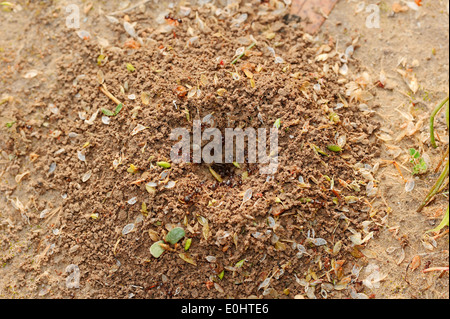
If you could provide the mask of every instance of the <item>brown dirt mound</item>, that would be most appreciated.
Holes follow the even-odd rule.
[[[80,267],[80,297],[159,298],[243,298],[251,296],[288,297],[306,293],[310,297],[332,296],[357,278],[350,272],[361,252],[348,240],[354,230],[362,232],[361,223],[369,218],[370,205],[364,199],[367,181],[357,168],[371,163],[378,150],[373,133],[378,126],[351,104],[345,106],[346,87],[332,68],[342,64],[337,54],[333,56],[334,41],[322,47],[295,27],[295,22],[270,16],[260,16],[245,6],[249,18],[237,28],[232,21],[211,18],[208,10],[194,8],[188,16],[166,33],[137,27],[138,35],[152,37],[137,49],[123,46],[137,45],[130,39],[121,39],[112,47],[102,48],[92,39],[81,40],[72,32],[60,42],[71,41],[71,46],[60,45],[60,50],[67,58],[60,62],[59,86],[54,89],[45,102],[56,104],[59,114],[47,113],[52,133],[36,153],[43,154],[37,162],[47,172],[54,162],[57,169],[35,184],[37,191],[59,190],[66,196],[61,210],[46,219],[47,226],[57,237],[56,251]],[[172,164],[170,169],[158,168],[156,161],[170,161],[171,142],[169,136],[172,129],[182,127],[192,130],[192,119],[201,119],[211,113],[219,127],[271,127],[277,119],[281,119],[279,146],[280,165],[272,180],[258,173],[258,165],[213,166],[224,179],[218,183],[203,164]],[[184,228],[187,235],[158,258],[151,257],[149,247],[175,226]],[[92,125],[85,122],[100,108],[114,110],[117,105],[100,90],[99,69],[103,72],[105,88],[125,105],[107,124],[102,123],[101,111]],[[236,49],[251,44],[250,33],[257,42],[247,55],[231,65]],[[346,135],[346,142],[342,152],[332,152],[326,148]],[[327,61],[315,61],[319,50],[331,53]],[[243,205],[242,193],[251,188],[254,196]],[[122,231],[127,224],[134,224],[133,231],[123,236]],[[112,26],[112,31],[123,34],[122,24]],[[131,134],[139,124],[147,128],[135,135]],[[275,64],[275,58],[270,46],[284,62]],[[188,237],[193,241],[187,253],[184,248]],[[147,182],[157,182],[154,190],[146,188]],[[39,213],[28,217],[34,222],[39,222]],[[163,187],[170,181],[177,181],[174,188]],[[138,22],[146,17],[138,14],[131,19]],[[207,25],[200,32],[198,18]],[[138,168],[134,174],[129,172],[130,164]],[[63,297],[74,291],[61,289]],[[182,259],[179,254],[189,257],[192,264]],[[97,64],[100,53],[107,58]],[[220,88],[227,91],[221,97],[217,92]],[[195,95],[190,96],[189,87],[195,88]],[[232,73],[239,73],[239,79],[233,79]],[[181,86],[189,92],[180,95]],[[300,257],[302,246],[307,250]],[[135,197],[136,204],[127,203]],[[82,162],[78,154],[86,156]]]

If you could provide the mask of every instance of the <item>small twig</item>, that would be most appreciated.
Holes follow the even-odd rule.
[[[246,52],[254,47],[256,44],[254,41],[244,52],[231,62],[232,66],[234,64],[245,55]]]
[[[437,147],[434,134],[434,121],[435,117],[444,105],[449,102],[449,98],[448,95],[446,99],[445,99],[434,109],[430,118],[430,132],[431,144],[433,148],[437,148]],[[446,114],[447,124],[448,126],[448,115],[449,111],[448,110],[448,105],[446,109]]]
[[[443,171],[440,176],[427,195],[425,199],[422,203],[417,212],[420,212],[429,202],[438,192],[442,185],[449,172],[449,163],[448,160]]]
[[[407,265],[406,267],[404,280],[409,284],[407,285],[411,285],[411,283],[407,280],[408,270],[410,266],[411,262],[412,264],[412,259]]]
[[[444,183],[437,192],[437,194],[441,193],[448,185],[449,184],[449,180],[447,178]]]
[[[100,87],[100,90],[113,101],[118,105],[123,103],[121,102],[108,91],[104,83],[103,86]]]
[[[434,236],[432,238],[435,240],[441,237],[442,237],[448,233],[449,233],[449,230],[448,229],[446,230],[445,231]]]
[[[142,183],[147,181],[147,179],[138,179],[138,180],[131,182],[130,181],[130,185],[138,185]]]
[[[53,217],[61,211],[62,207],[59,207],[55,209],[46,217],[44,223],[43,221],[43,225],[44,225],[48,224],[50,220],[52,220]]]
[[[387,162],[394,165],[394,166],[400,175],[404,182],[407,182],[407,180],[403,175],[400,169],[400,166],[406,170],[411,173],[411,171],[402,165],[397,163],[396,161],[390,160],[381,160]]]
[[[115,244],[113,248],[113,253],[114,257],[116,255],[116,251],[119,244],[121,240],[121,238],[119,238]]]
[[[448,266],[446,267],[434,267],[425,269],[421,272],[426,273],[434,271],[449,271],[449,267]]]
[[[439,170],[446,157],[449,155],[449,147],[447,147],[447,150],[443,157],[442,157],[440,161],[435,169],[435,173],[437,173]]]

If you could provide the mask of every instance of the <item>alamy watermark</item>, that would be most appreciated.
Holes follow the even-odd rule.
[[[370,4],[366,6],[364,2],[361,2],[358,6],[357,13],[365,9],[365,12],[369,14],[366,19],[365,26],[370,29],[374,28],[379,29],[380,27],[380,7],[376,4]],[[69,4],[71,5],[66,6],[65,10],[67,14],[66,21],[66,27],[72,29],[80,29],[80,9],[78,5],[74,4]]]
[[[66,6],[65,10],[68,15],[66,18],[66,27],[70,29],[79,29],[80,27],[80,10],[78,6],[74,4],[69,4],[71,5]]]
[[[228,163],[250,163],[267,164],[260,167],[260,174],[271,175],[277,171],[279,163],[278,160],[278,128],[274,127],[269,130],[262,128],[255,129],[250,127],[245,129],[237,128],[226,128],[224,131],[224,136],[218,128],[207,128],[202,131],[202,121],[198,120],[193,120],[192,139],[188,129],[184,128],[179,128],[173,129],[170,135],[170,139],[177,142],[171,147],[171,159],[173,163],[202,163],[211,164],[215,163],[219,164]],[[247,153],[246,151],[245,146],[247,146]]]
[[[367,16],[366,20],[366,24],[365,22],[366,27],[371,29],[374,28],[380,29],[380,9],[378,5],[374,4],[370,4],[365,8],[366,13],[371,13]]]

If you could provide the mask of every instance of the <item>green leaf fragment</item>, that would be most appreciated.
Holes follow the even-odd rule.
[[[235,264],[236,269],[237,268],[242,267],[244,263],[246,260],[247,259],[244,259],[240,261]]]
[[[425,174],[428,168],[426,163],[418,151],[413,148],[410,148],[409,151],[411,158],[410,162],[414,165],[412,171],[413,175]]]
[[[135,174],[138,170],[138,169],[135,165],[131,164],[130,165],[130,166],[127,170],[127,172],[132,173],[130,174]]]
[[[155,258],[159,258],[164,252],[165,251],[160,245],[160,244],[164,244],[164,241],[160,240],[162,241],[155,242],[150,248],[150,252]]]
[[[184,249],[185,249],[185,251],[189,250],[190,246],[191,246],[192,240],[191,238],[188,238],[186,241]]]
[[[416,164],[413,168],[413,175],[417,175],[426,173],[428,167],[427,166],[427,165],[423,159],[424,158],[421,158],[418,164]]]
[[[168,233],[165,238],[165,241],[170,243],[174,245],[175,244],[185,236],[185,232],[183,228],[179,227],[176,227],[171,230]]]
[[[121,103],[119,104],[118,104],[115,110],[114,115],[116,115],[120,112],[123,107],[123,104]]]
[[[244,52],[244,53],[241,54],[232,61],[231,64],[234,64],[245,55],[245,51],[247,51],[253,48],[256,44],[254,41],[252,44],[250,44]]]
[[[409,150],[410,156],[411,156],[416,159],[420,157],[420,153],[416,150],[414,148],[410,148]]]
[[[435,228],[431,230],[427,231],[427,233],[429,232],[433,232],[437,233],[438,232],[443,228],[446,226],[449,226],[449,208],[447,208],[447,211],[443,219],[439,225]]]
[[[274,127],[278,129],[280,129],[281,125],[281,120],[280,118],[278,119],[274,122]]]
[[[102,65],[104,60],[105,60],[106,56],[102,54],[98,56],[97,60],[97,64],[100,66]]]
[[[123,104],[121,103],[119,104],[118,104],[114,112],[104,108],[101,109],[102,113],[107,116],[115,116],[120,112],[123,107]]]
[[[2,7],[2,11],[7,12],[12,12],[13,8],[14,8],[14,4],[7,2],[4,2],[0,3],[0,4]]]
[[[104,115],[109,116],[114,116],[115,114],[115,113],[107,109],[103,108],[101,110]]]
[[[339,152],[343,150],[342,149],[340,146],[336,145],[329,145],[327,146],[328,150],[335,152]]]
[[[162,162],[157,162],[156,164],[161,167],[164,168],[168,169],[171,168],[171,164],[167,162],[161,161]]]
[[[218,274],[219,279],[222,280],[224,276],[224,270],[222,270],[222,272]]]
[[[322,155],[326,156],[328,156],[326,157],[331,156],[322,150],[317,146],[313,144],[311,144],[312,147],[315,152]]]
[[[131,72],[134,72],[135,70],[134,66],[130,63],[127,63],[126,66],[127,70]]]
[[[330,112],[329,117],[330,121],[332,121],[334,123],[338,123],[340,120],[339,115],[338,117],[337,113],[333,112]]]
[[[7,124],[5,125],[7,128],[11,128],[16,122],[14,121],[12,122],[5,123]]]

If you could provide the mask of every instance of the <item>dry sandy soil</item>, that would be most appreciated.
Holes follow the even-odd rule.
[[[428,122],[431,111],[448,94],[449,24],[448,1],[423,1],[417,11],[400,1],[399,12],[393,13],[394,1],[377,1],[380,14],[379,28],[367,28],[366,19],[371,13],[364,9],[371,1],[340,0],[324,24],[316,40],[324,43],[333,42],[340,53],[354,42],[355,49],[347,78],[361,80],[374,97],[360,108],[361,114],[377,120],[382,127],[376,132],[381,151],[374,161],[379,167],[375,175],[378,187],[377,196],[370,198],[372,222],[370,229],[376,229],[374,238],[370,239],[358,258],[358,265],[363,266],[356,290],[364,295],[341,291],[329,294],[330,298],[370,297],[375,298],[448,298],[448,271],[422,272],[431,267],[448,267],[448,232],[434,238],[425,232],[439,223],[448,204],[448,192],[440,195],[419,214],[417,208],[439,174],[433,172],[449,143],[443,113],[436,118],[436,127],[439,148],[430,147]],[[51,191],[40,192],[35,186],[49,178],[50,163],[35,164],[32,160],[35,152],[44,157],[47,152],[33,133],[33,125],[44,122],[52,112],[42,106],[42,95],[51,94],[61,79],[57,74],[57,64],[71,59],[71,52],[81,52],[69,47],[63,52],[56,52],[58,36],[67,34],[67,30],[63,30],[67,5],[74,2],[81,8],[82,28],[109,40],[117,36],[117,32],[104,17],[104,13],[119,10],[128,1],[97,1],[86,15],[82,10],[89,6],[89,2],[49,1],[30,2],[18,1],[12,11],[5,7],[0,12],[0,77],[2,84],[0,95],[0,140],[1,144],[0,173],[0,298],[67,298],[108,297],[108,293],[99,295],[94,292],[105,285],[101,275],[89,282],[81,281],[81,289],[66,289],[66,267],[78,261],[67,260],[66,248],[57,246],[62,242],[54,238],[52,221],[47,223],[35,218],[31,224],[26,214],[41,212],[45,207],[54,208],[61,206],[64,200],[56,182],[51,182]],[[408,151],[410,147],[419,150],[428,165],[428,173],[413,177]],[[145,296],[138,286],[121,290],[120,298],[134,297],[165,298],[175,293],[175,287],[171,287],[164,295],[147,291]],[[138,14],[149,17],[146,27],[150,30],[158,13],[168,9],[169,2],[156,5],[149,1],[144,12],[137,8]],[[310,298],[300,283],[293,281],[286,284],[292,293],[284,293],[283,289],[268,296]],[[418,87],[414,95],[398,70],[405,70],[417,79]],[[261,296],[261,293],[241,291],[237,297]],[[404,184],[414,180],[414,189],[406,193]],[[25,172],[31,172],[17,183],[16,177]],[[188,290],[182,290],[181,297],[192,297]],[[15,127],[17,119],[22,124],[20,128]],[[20,205],[27,208],[21,213]],[[64,118],[57,118],[64,125]],[[380,79],[386,85],[378,85]],[[198,285],[195,290],[203,290]]]
[[[449,56],[448,29],[448,1],[422,1],[423,5],[418,12],[410,10],[396,14],[392,14],[392,5],[397,1],[383,1],[379,3],[381,15],[380,29],[369,29],[364,27],[365,20],[369,14],[355,12],[360,1],[340,1],[323,28],[322,33],[326,32],[334,37],[341,39],[344,43],[355,37],[360,37],[361,47],[356,50],[355,58],[359,59],[373,78],[378,79],[382,70],[393,81],[392,90],[376,89],[375,104],[380,105],[376,110],[384,129],[394,140],[386,143],[398,146],[403,152],[394,160],[409,167],[405,151],[409,148],[415,148],[429,155],[431,168],[435,166],[444,149],[437,151],[431,149],[426,141],[429,134],[428,125],[428,114],[448,94]],[[373,260],[388,277],[378,290],[377,295],[384,298],[448,298],[448,278],[436,285],[436,275],[406,272],[407,266],[415,256],[420,255],[422,265],[430,262],[434,265],[448,265],[448,235],[437,240],[438,247],[431,252],[425,248],[422,242],[424,233],[440,220],[435,218],[444,212],[447,198],[438,201],[420,213],[415,212],[421,201],[437,174],[430,174],[421,178],[415,178],[415,189],[410,193],[405,192],[405,184],[393,166],[387,166],[379,172],[383,197],[392,211],[387,220],[387,225],[376,240],[372,241],[368,246],[378,256]],[[421,88],[413,97],[408,97],[408,87],[396,71],[402,59],[406,59],[408,65],[413,68]],[[397,142],[396,137],[401,135],[409,121],[397,111],[413,114],[415,124],[423,119],[425,123],[420,132]],[[400,247],[403,238],[409,243],[405,247],[405,259],[398,265],[399,251],[389,254],[389,247]],[[385,146],[382,159],[392,160],[398,151]],[[443,116],[440,116],[442,143],[448,143],[448,133],[445,129]],[[410,179],[411,173],[403,171],[405,178]],[[371,2],[365,1],[366,6]]]

